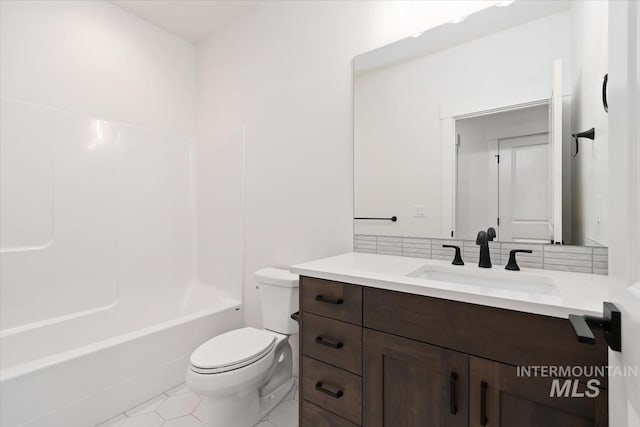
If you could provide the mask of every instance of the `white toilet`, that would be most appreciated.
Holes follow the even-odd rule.
[[[281,269],[268,268],[255,272],[262,307],[263,329],[249,327],[232,330],[210,339],[195,350],[190,359],[190,366],[186,374],[186,383],[193,392],[203,396],[202,406],[198,411],[205,427],[250,427],[256,424],[287,396],[294,386],[292,371],[292,352],[288,339],[290,335],[298,332],[298,324],[289,317],[298,310],[298,276]]]

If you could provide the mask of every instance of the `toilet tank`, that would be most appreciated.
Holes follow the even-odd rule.
[[[265,268],[254,273],[256,279],[258,283],[259,294],[261,303],[263,324],[264,328],[272,331],[284,334],[294,334],[298,332],[298,323],[291,319],[291,314],[299,310],[299,277],[283,269],[271,268]]]

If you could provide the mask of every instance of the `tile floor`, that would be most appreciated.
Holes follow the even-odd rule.
[[[201,422],[198,416],[198,409],[202,399],[188,390],[187,386],[183,383],[125,412],[98,425],[97,427],[201,427]],[[298,427],[298,383],[296,377],[296,384],[290,394],[264,419],[254,427]]]

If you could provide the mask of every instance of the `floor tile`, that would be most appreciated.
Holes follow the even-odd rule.
[[[159,416],[156,412],[150,412],[148,413],[129,418],[119,427],[160,427],[164,422],[163,418]]]
[[[190,392],[176,395],[170,397],[157,409],[157,413],[161,415],[166,420],[191,414],[198,405],[201,399],[193,393]]]
[[[298,401],[292,400],[287,400],[278,405],[271,413],[268,418],[270,422],[274,424],[279,427],[298,427]]]
[[[197,419],[201,421],[203,420],[205,415],[204,412],[204,402],[205,401],[201,400],[197,407],[196,407],[192,413],[192,415],[196,417]]]
[[[188,390],[185,384],[183,383],[150,400],[146,401],[123,413],[104,422],[96,427],[202,427],[201,421],[204,410],[201,398]],[[296,427],[298,423],[298,401],[293,399],[298,399],[299,390],[297,378],[296,385],[282,402],[266,417],[254,427]]]
[[[157,410],[167,398],[167,395],[162,394],[151,399],[127,411],[126,410],[126,415],[130,417],[134,417],[135,416],[140,415]]]
[[[171,396],[185,393],[190,392],[190,391],[186,383],[183,383],[176,386],[165,392],[167,395]]]
[[[202,426],[201,422],[192,415],[176,418],[166,421],[161,427],[200,427]]]
[[[120,427],[127,419],[127,417],[123,414],[121,414],[104,422],[98,425],[97,427]]]
[[[291,390],[285,398],[284,400],[294,400],[296,397],[297,390],[297,386],[294,385]]]

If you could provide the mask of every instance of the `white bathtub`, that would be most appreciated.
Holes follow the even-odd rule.
[[[91,427],[183,381],[190,353],[205,340],[222,332],[242,326],[241,301],[227,298],[213,288],[194,283],[181,295],[153,295],[135,302],[119,303],[81,313],[2,331],[0,337],[0,427]]]

